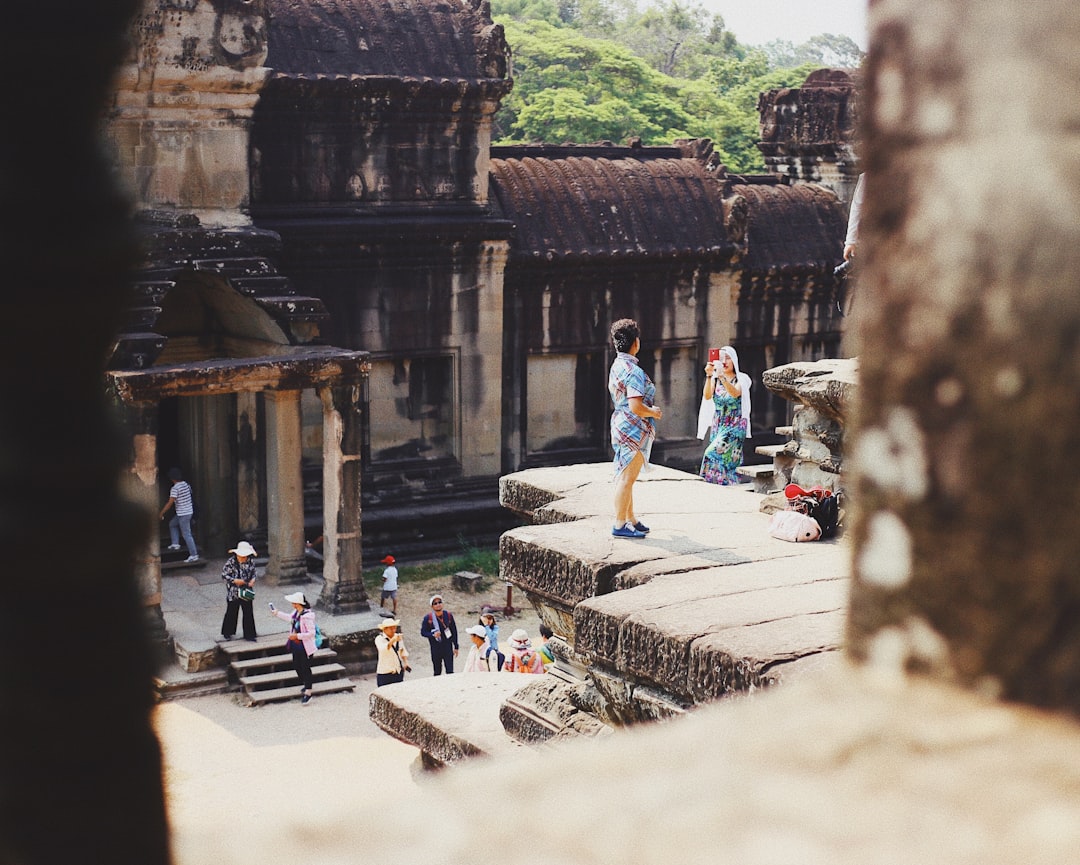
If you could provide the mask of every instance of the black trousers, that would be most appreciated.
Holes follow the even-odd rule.
[[[396,673],[377,673],[377,687],[393,683],[402,682],[404,679],[404,671],[400,671]]]
[[[311,691],[313,687],[313,678],[310,660],[302,641],[295,641],[289,640],[289,646],[292,654],[293,666],[303,685],[305,691]]]
[[[243,634],[245,639],[253,639],[257,638],[252,602],[237,598],[228,601],[221,628],[221,634],[226,637],[231,637],[235,635],[239,612],[243,610]]]
[[[443,666],[445,666],[446,673],[450,674],[454,672],[454,648],[450,640],[446,639],[439,641],[429,639],[432,663],[435,677],[441,675]]]

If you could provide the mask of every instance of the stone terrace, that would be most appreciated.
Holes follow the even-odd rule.
[[[768,535],[769,514],[761,509],[765,497],[745,487],[718,487],[686,473],[656,466],[642,475],[635,488],[635,509],[652,530],[645,540],[613,539],[610,534],[611,466],[607,464],[528,470],[503,477],[500,489],[502,504],[536,522],[504,533],[500,546],[501,574],[524,591],[556,633],[565,638],[572,666],[584,668],[609,705],[610,719],[633,720],[678,713],[689,706],[775,682],[835,658],[843,633],[849,574],[848,552],[842,539],[794,545]]]
[[[605,463],[520,471],[500,479],[501,503],[534,523],[504,533],[500,546],[501,575],[524,593],[556,634],[557,666],[547,678],[559,681],[537,694],[538,681],[508,692],[503,677],[459,689],[476,717],[477,741],[469,742],[468,724],[440,732],[439,708],[445,701],[427,693],[432,687],[451,687],[451,682],[419,681],[381,688],[372,695],[372,716],[387,733],[417,746],[440,763],[459,755],[500,753],[516,739],[535,741],[573,733],[595,735],[598,727],[579,723],[584,711],[612,726],[680,715],[693,706],[791,679],[839,663],[849,580],[849,552],[843,539],[796,545],[769,537],[765,497],[744,487],[718,487],[681,471],[656,466],[642,475],[635,488],[635,509],[652,530],[645,540],[614,539],[610,536],[611,466]],[[491,716],[500,715],[507,741],[491,736]],[[457,744],[449,751],[444,744],[449,735]]]

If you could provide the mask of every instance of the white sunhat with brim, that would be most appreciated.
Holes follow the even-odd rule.
[[[468,634],[482,638],[486,637],[486,632],[485,628],[481,625],[475,625],[468,628],[466,632]]]
[[[285,600],[293,604],[300,604],[306,606],[308,605],[306,598],[303,592],[298,592],[283,596]]]
[[[228,551],[239,556],[248,557],[253,557],[257,555],[256,551],[250,543],[246,541],[242,541],[238,543],[237,547]]]
[[[399,626],[401,622],[397,619],[389,618],[385,618],[380,622],[379,627],[380,629],[395,628]]]

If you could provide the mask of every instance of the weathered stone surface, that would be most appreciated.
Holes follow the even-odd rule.
[[[814,362],[796,362],[768,369],[762,375],[762,381],[769,390],[791,401],[811,407],[825,416],[842,423],[848,416],[853,405],[857,386],[858,361],[854,358],[841,359],[825,359]]]
[[[821,555],[805,555],[780,568],[775,560],[716,568],[687,575],[662,575],[637,588],[584,601],[575,608],[575,650],[590,660],[590,673],[597,667],[636,683],[645,683],[684,704],[713,700],[732,692],[769,684],[768,669],[804,656],[839,649],[842,639],[848,580],[846,559],[834,548]],[[609,702],[620,702],[620,692],[603,694]]]
[[[613,470],[611,461],[576,465],[528,469],[500,477],[499,486],[500,504],[538,524],[567,521],[601,513],[610,508],[614,489],[612,485]],[[639,478],[637,490],[645,490],[646,486],[666,480],[685,479],[686,473],[654,465],[643,471]]]
[[[842,490],[843,447],[845,426],[849,421],[857,389],[858,359],[826,359],[810,363],[792,363],[766,370],[761,379],[769,390],[796,403],[791,429],[792,440],[774,458],[774,489],[780,489],[790,482],[807,488],[816,486],[835,491]],[[771,503],[764,503],[762,509],[771,510]]]
[[[1073,862],[1080,845],[1080,736],[1076,722],[1026,708],[995,703],[937,682],[884,675],[881,669],[857,669],[842,661],[836,669],[799,683],[700,708],[671,723],[643,726],[602,739],[567,742],[536,752],[525,748],[513,762],[471,761],[416,789],[416,796],[385,815],[377,815],[340,833],[348,802],[336,813],[322,814],[330,840],[324,854],[348,858],[358,844],[385,851],[397,861],[465,861],[475,854],[477,837],[508,862],[664,862],[677,850],[680,861],[694,863],[833,865],[1061,865]],[[516,801],[523,789],[558,790],[558,819],[539,820],[526,832],[479,809],[465,809],[453,833],[424,815],[447,813],[482,790],[496,802]],[[267,851],[311,826],[297,818],[291,824],[273,827]]]
[[[461,673],[413,680],[377,688],[370,696],[370,717],[383,730],[398,740],[420,748],[429,764],[442,765],[454,763],[466,757],[502,755],[519,747],[520,743],[508,736],[499,719],[499,708],[505,699],[523,686],[522,677],[509,674],[465,674]]]
[[[517,740],[530,744],[583,735],[590,736],[608,735],[614,730],[590,712],[595,699],[584,693],[589,686],[555,676],[529,676],[529,681],[502,704],[499,715],[503,728]]]
[[[769,515],[761,511],[762,497],[745,489],[707,484],[695,475],[671,471],[634,489],[636,510],[652,527],[646,540],[611,539],[607,479],[591,485],[570,480],[577,466],[504,477],[503,492],[512,496],[515,489],[546,490],[533,499],[545,501],[540,510],[556,516],[551,523],[516,528],[502,536],[501,575],[522,588],[546,620],[560,622],[567,651],[560,664],[592,681],[601,699],[595,704],[600,717],[613,724],[675,716],[692,705],[794,677],[808,665],[793,665],[801,658],[837,650],[841,646],[849,572],[847,550],[840,540],[795,545],[768,536]]]

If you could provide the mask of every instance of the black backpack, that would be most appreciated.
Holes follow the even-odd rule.
[[[834,537],[838,528],[839,516],[839,493],[819,498],[815,505],[811,508],[809,513],[818,523],[821,529],[821,539]]]

